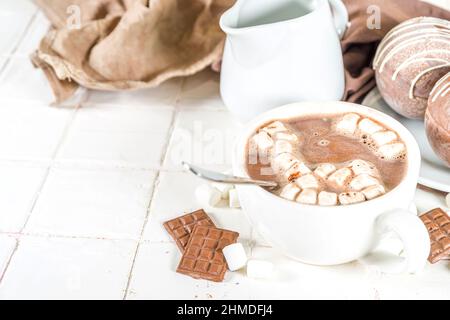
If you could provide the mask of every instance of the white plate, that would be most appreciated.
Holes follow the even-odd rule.
[[[380,94],[377,88],[375,88],[367,95],[362,104],[373,108],[383,112],[393,117],[403,124],[415,137],[420,147],[422,158],[422,162],[420,174],[419,183],[425,186],[438,190],[446,192],[450,192],[450,170],[434,153],[429,143],[426,135],[423,121],[408,119],[398,114],[388,106]]]

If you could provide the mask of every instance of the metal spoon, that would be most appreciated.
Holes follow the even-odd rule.
[[[217,172],[207,170],[193,165],[183,161],[182,164],[184,168],[199,177],[203,179],[211,181],[220,183],[233,184],[253,184],[258,185],[262,187],[275,188],[279,186],[276,182],[268,181],[256,180],[228,175]]]

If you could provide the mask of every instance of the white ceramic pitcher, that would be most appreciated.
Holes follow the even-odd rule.
[[[245,122],[270,109],[293,102],[306,101],[339,100],[343,97],[345,80],[342,53],[339,40],[344,34],[348,21],[348,13],[341,0],[238,0],[234,6],[222,15],[220,22],[221,28],[227,35],[221,75],[221,94],[226,106],[238,119]]]

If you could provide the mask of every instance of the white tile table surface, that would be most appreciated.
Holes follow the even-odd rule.
[[[83,93],[63,108],[49,107],[52,98],[49,86],[41,72],[33,68],[28,57],[50,25],[44,17],[28,0],[5,0],[0,2],[0,299],[24,298],[63,299],[220,299],[276,298],[299,299],[332,298],[354,299],[431,298],[450,299],[450,262],[427,266],[422,274],[396,276],[380,274],[356,262],[336,267],[314,267],[295,262],[282,256],[265,244],[249,225],[240,210],[205,208],[220,226],[238,231],[250,257],[271,260],[277,265],[273,279],[262,281],[246,278],[243,272],[228,273],[224,283],[195,280],[174,272],[181,254],[160,225],[165,220],[199,208],[194,196],[194,188],[203,182],[181,170],[178,162],[183,158],[218,170],[230,168],[230,146],[240,126],[226,110],[220,99],[218,75],[208,70],[189,78],[173,80],[156,89],[122,93],[94,92]],[[436,207],[445,207],[443,195],[417,190],[415,203],[421,212]],[[440,5],[450,7],[449,1],[438,1]]]

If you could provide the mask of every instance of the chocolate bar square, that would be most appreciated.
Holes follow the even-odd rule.
[[[196,225],[193,230],[176,272],[190,276],[196,279],[203,279],[218,282],[223,281],[226,272],[227,266],[222,250],[226,246],[236,242],[239,234],[235,232],[216,228],[212,226]]]
[[[431,263],[435,263],[439,261],[444,259],[448,259],[450,255],[450,218],[448,214],[441,209],[438,208],[430,211],[424,214],[420,217],[427,229],[429,233],[431,246],[430,255],[428,259]]]
[[[166,222],[163,225],[167,231],[175,241],[177,245],[181,251],[183,253],[186,246],[188,242],[193,229],[196,225],[215,226],[209,216],[203,210],[199,210],[185,215]]]

